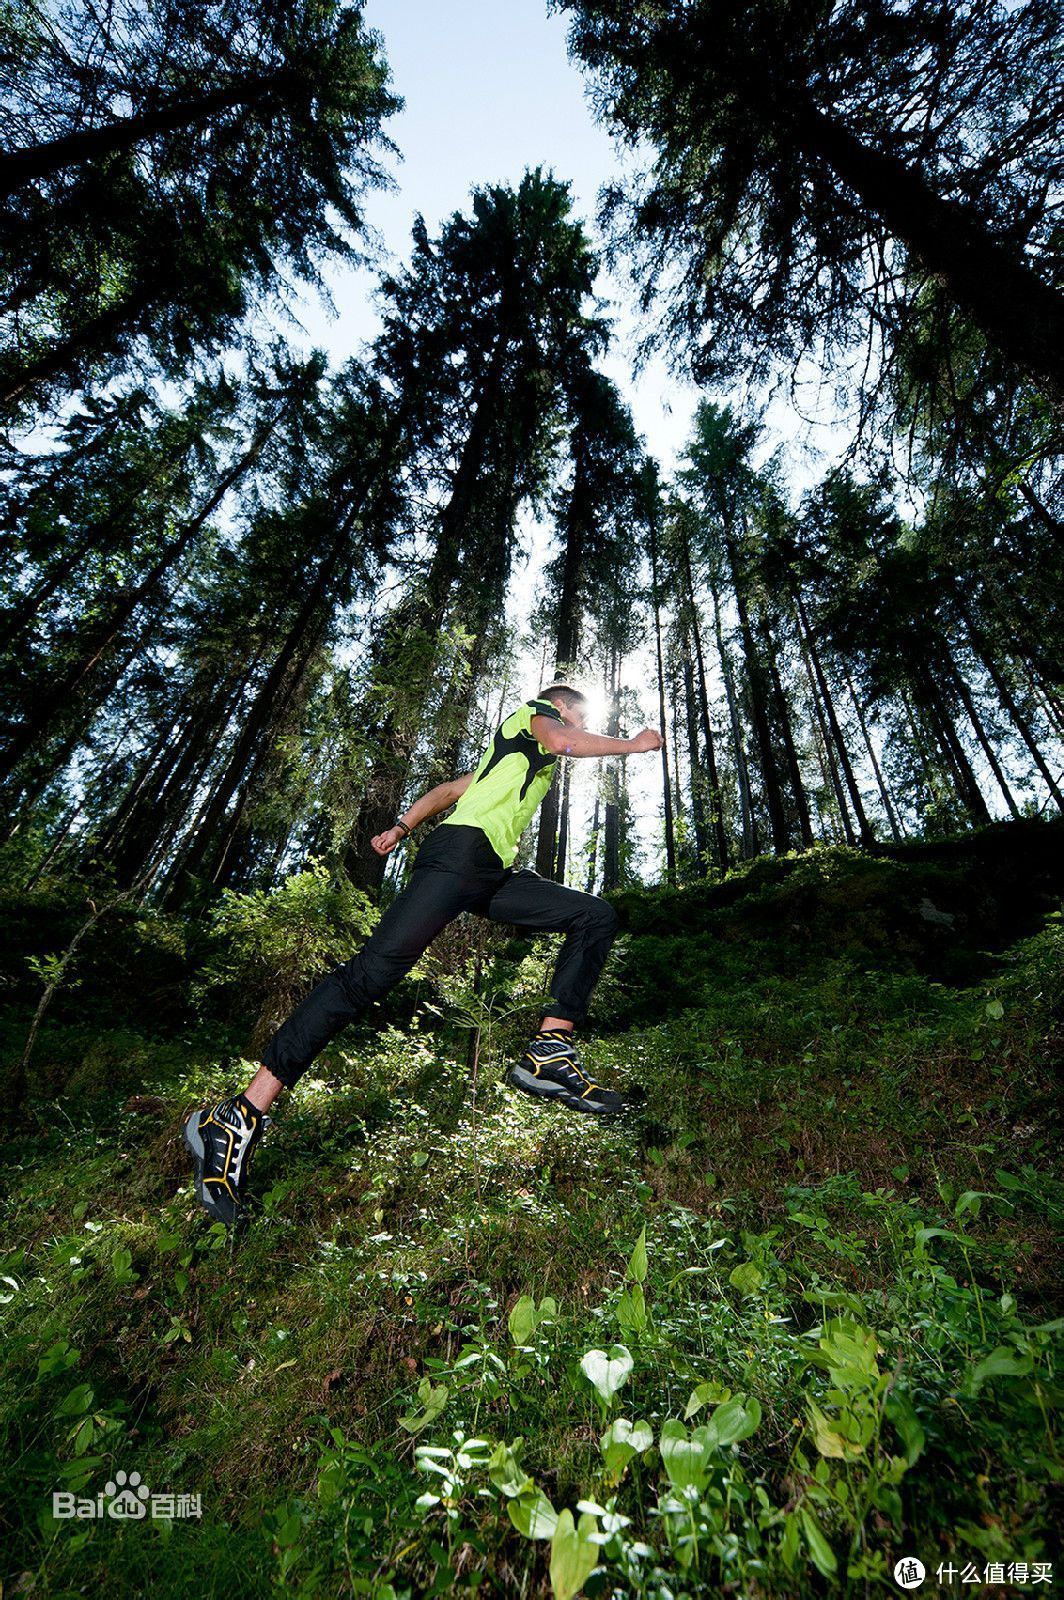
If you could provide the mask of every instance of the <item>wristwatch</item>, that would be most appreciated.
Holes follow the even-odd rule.
[[[402,820],[401,818],[396,818],[394,826],[402,830],[402,834],[404,838],[411,836],[412,831]]]

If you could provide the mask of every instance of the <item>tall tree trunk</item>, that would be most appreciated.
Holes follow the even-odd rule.
[[[750,704],[765,800],[768,809],[773,848],[777,854],[785,854],[790,845],[775,754],[773,747],[767,711],[767,695],[762,664],[756,648],[745,593],[745,586],[733,537],[722,510],[724,541],[737,609],[750,699]]]
[[[238,714],[248,687],[260,665],[260,654],[254,653],[242,664],[239,672],[217,686],[196,705],[173,748],[168,750],[117,830],[109,846],[117,882],[125,885],[149,871],[156,882],[200,788],[215,761],[218,748],[223,745],[232,717]]]
[[[807,799],[791,725],[790,710],[779,672],[774,650],[765,628],[765,647],[785,752],[786,764],[798,817],[802,847],[808,849],[814,844],[814,837]]]
[[[980,825],[988,825],[992,820],[968,757],[955,731],[949,711],[943,706],[936,684],[926,661],[920,661],[914,669],[914,685],[919,689],[921,702],[927,711],[940,743],[954,774],[958,796],[973,821]]]
[[[558,789],[557,768],[541,803],[535,854],[535,869],[542,877],[556,880],[557,839],[560,807]]]
[[[432,640],[443,628],[455,581],[463,571],[463,558],[468,556],[466,533],[475,504],[486,453],[499,408],[508,342],[507,310],[500,310],[501,327],[473,404],[472,418],[447,502],[439,515],[432,561],[420,592],[407,606],[402,631],[385,634],[385,665],[403,653],[402,632],[417,632]],[[356,888],[379,891],[387,863],[372,850],[370,841],[400,813],[419,727],[415,715],[401,725],[389,714],[377,738],[385,753],[378,772],[374,773],[345,852],[344,865]],[[451,777],[464,732],[463,728],[441,754],[440,763]],[[421,709],[428,699],[431,670],[421,688]],[[466,681],[468,697],[476,690],[472,673]]]
[[[208,498],[156,561],[141,581],[123,594],[105,618],[90,630],[77,657],[50,688],[38,697],[34,711],[0,758],[0,782],[10,776],[19,762],[34,745],[43,741],[50,727],[115,643],[124,627],[139,606],[155,596],[163,580],[185,554],[193,540],[232,488],[256,461],[280,418],[279,411],[258,431],[249,448],[219,481]]]
[[[596,789],[589,848],[585,892],[590,894],[594,892],[597,870],[598,842],[598,836],[600,824],[600,792]]]
[[[1056,783],[1036,741],[1032,730],[1002,673],[995,662],[989,640],[973,615],[960,585],[954,582],[952,586],[953,597],[967,629],[974,649],[993,683],[1003,707],[1012,720],[1048,786],[1051,796],[1060,808],[1064,810],[1064,793]]]
[[[656,532],[652,519],[649,526],[652,575],[652,594],[656,650],[659,722],[663,737],[661,752],[666,856],[666,874],[668,883],[674,886],[676,878],[676,860],[673,813],[669,774],[666,713],[657,567]]]
[[[739,799],[744,859],[750,860],[760,852],[759,832],[753,810],[749,774],[742,734],[736,690],[729,656],[724,641],[719,595],[715,584],[711,580],[710,587],[713,602],[715,635],[725,689],[735,759]]]
[[[557,882],[564,884],[566,880],[566,872],[570,817],[570,787],[572,768],[572,761],[567,759],[564,763],[559,823],[556,874]]]
[[[826,778],[834,795],[837,819],[846,842],[850,845],[856,845],[857,837],[853,827],[829,729],[822,706],[818,681],[814,673],[807,644],[799,622],[796,619],[796,636],[809,690],[810,700],[820,737],[819,749],[821,754],[822,766],[826,765]],[[839,832],[835,829],[836,838]]]
[[[951,770],[936,769],[932,763],[924,738],[929,738],[932,747],[937,745],[941,755],[942,751],[941,741],[926,711],[918,716],[916,707],[908,692],[900,690],[900,700],[905,713],[909,731],[907,745],[916,752],[922,768],[927,789],[936,808],[949,796],[942,789],[941,782],[949,783],[953,765],[948,755],[946,765]],[[952,798],[956,799],[956,776],[952,774]]]
[[[866,720],[849,671],[844,665],[842,669],[843,675],[877,782],[894,841],[899,843],[904,834],[886,784]]]
[[[938,196],[921,175],[893,155],[869,148],[842,124],[807,103],[797,107],[791,126],[799,143],[811,156],[823,160],[886,224],[922,266],[944,285],[951,297],[994,346],[1060,400],[1064,398],[1064,301],[1021,257],[991,237],[986,223],[969,206]]]
[[[574,484],[568,499],[564,528],[564,560],[557,610],[554,651],[555,663],[552,679],[573,669],[578,662],[582,624],[580,590],[584,564],[587,499],[586,456],[576,440],[574,447]],[[535,870],[545,877],[562,881],[564,852],[558,838],[560,810],[558,782],[552,782],[541,805],[536,843]]]
[[[703,738],[709,782],[708,803],[716,849],[717,865],[722,876],[727,872],[729,865],[729,847],[724,823],[723,800],[716,756],[715,743],[709,713],[707,681],[688,530],[685,522],[682,529],[681,546],[687,590],[687,601],[692,638],[694,643]]]
[[[200,868],[207,865],[212,883],[221,875],[251,789],[252,780],[264,756],[263,739],[269,727],[277,722],[295,692],[303,671],[318,648],[329,624],[334,589],[345,580],[353,562],[352,535],[376,475],[376,469],[346,509],[333,540],[244,721],[224,769],[200,813],[190,843],[177,864],[186,886]],[[176,871],[171,871],[165,898],[173,899],[178,879]],[[234,795],[238,797],[234,810],[227,816]]]
[[[708,846],[703,785],[703,775],[698,744],[698,709],[696,701],[695,673],[691,653],[691,637],[685,633],[683,656],[683,695],[690,776],[692,824],[699,875],[704,873],[707,866]]]
[[[1015,820],[1019,820],[1020,812],[988,736],[968,686],[956,665],[950,660],[948,664],[950,676],[968,716],[979,743],[1006,802],[1007,807]]]
[[[792,593],[801,626],[804,631],[806,644],[820,690],[821,702],[830,727],[835,748],[857,821],[861,844],[875,844],[875,836],[866,814],[841,727],[838,721],[831,692],[818,653],[800,590],[794,585]]]
[[[604,762],[603,783],[605,789],[603,851],[603,891],[608,892],[617,888],[620,880],[620,820],[619,815],[621,796],[620,757]],[[615,738],[619,736],[619,699],[618,652],[614,645],[611,651],[606,734]]]

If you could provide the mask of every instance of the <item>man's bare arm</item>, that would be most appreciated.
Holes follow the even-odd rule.
[[[591,757],[615,754],[624,755],[659,750],[663,742],[662,737],[657,731],[647,728],[630,739],[607,736],[572,727],[542,715],[534,715],[530,723],[531,731],[542,747],[557,755],[570,755],[576,757]]]
[[[399,816],[411,832],[423,821],[447,809],[458,800],[468,787],[474,775],[469,772],[455,779],[438,785],[420,797]],[[378,854],[386,855],[397,845],[404,836],[402,829],[393,826],[374,837],[371,843]]]

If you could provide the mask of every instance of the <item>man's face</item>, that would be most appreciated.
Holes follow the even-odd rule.
[[[558,706],[563,721],[566,725],[583,730],[587,725],[587,708],[583,702],[578,702],[569,707],[563,703]]]

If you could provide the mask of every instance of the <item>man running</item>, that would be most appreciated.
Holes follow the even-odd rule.
[[[369,939],[355,956],[324,978],[278,1030],[264,1053],[263,1062],[244,1092],[187,1115],[182,1133],[194,1163],[197,1198],[213,1219],[231,1225],[239,1219],[250,1156],[262,1135],[270,1106],[284,1088],[291,1089],[336,1033],[401,981],[442,929],[465,910],[531,932],[565,932],[552,977],[549,1003],[542,1011],[538,1031],[507,1076],[512,1087],[583,1112],[601,1115],[622,1109],[622,1096],[591,1081],[571,1043],[574,1025],[581,1021],[618,929],[617,912],[604,900],[548,880],[530,868],[513,870],[519,840],[547,791],[559,756],[594,757],[660,750],[664,739],[648,727],[629,740],[586,732],[586,698],[571,686],[554,683],[503,720],[475,770],[428,791],[371,842],[378,854],[387,855],[423,821],[458,803],[419,850],[408,885],[387,907]]]

